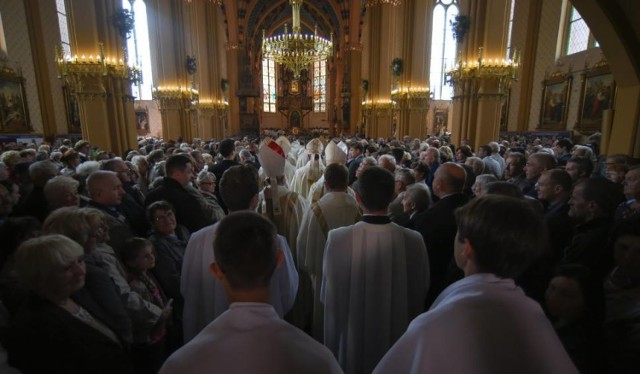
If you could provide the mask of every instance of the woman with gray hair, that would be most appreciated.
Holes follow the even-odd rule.
[[[225,215],[223,209],[221,208],[215,193],[217,182],[216,176],[211,172],[204,170],[198,173],[195,183],[198,187],[198,191],[203,198],[206,204],[203,208],[212,218],[216,222],[222,219]]]
[[[475,196],[475,197],[479,197],[483,196],[486,192],[487,185],[498,180],[493,174],[483,174],[476,177],[476,180],[472,187],[472,190]]]
[[[51,372],[78,373],[95,372],[132,373],[133,369],[124,348],[124,344],[108,323],[109,319],[97,305],[89,302],[83,303],[77,302],[73,296],[84,288],[86,272],[83,247],[63,235],[48,235],[25,241],[18,249],[15,259],[15,268],[19,279],[29,291],[28,299],[10,326],[6,338],[6,346],[10,364],[25,373],[36,372]],[[37,357],[32,356],[37,351]]]
[[[48,206],[50,212],[62,207],[70,206],[74,207],[78,207],[80,203],[79,187],[80,183],[76,180],[67,176],[57,176],[47,181],[47,182],[44,188],[44,193]]]

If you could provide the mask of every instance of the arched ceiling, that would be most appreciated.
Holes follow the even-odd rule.
[[[239,42],[252,49],[256,52],[260,48],[262,39],[262,31],[264,30],[267,36],[283,33],[285,23],[291,31],[292,17],[292,9],[288,0],[236,0],[236,15],[228,14],[224,5],[222,9],[225,16],[225,23],[229,25],[226,19],[233,16],[237,17],[237,30],[227,30],[227,33],[237,32]],[[336,50],[340,49],[340,41],[346,35],[350,35],[350,19],[353,11],[360,15],[364,15],[364,8],[361,0],[304,0],[301,9],[300,16],[303,33],[313,33],[316,25],[320,36],[327,38],[332,34],[336,42]],[[357,37],[352,39],[358,40],[361,30],[357,30]]]

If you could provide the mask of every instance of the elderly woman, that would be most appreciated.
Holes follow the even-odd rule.
[[[496,182],[497,178],[492,174],[483,174],[476,177],[476,180],[472,187],[472,190],[475,196],[476,197],[480,197],[486,193],[486,188],[489,183]]]
[[[204,170],[197,174],[198,175],[195,182],[201,195],[203,196],[207,204],[203,208],[212,218],[212,220],[216,222],[222,219],[225,215],[223,209],[221,208],[217,198],[215,195],[215,190],[217,182],[216,176],[211,172]]]
[[[180,290],[180,281],[184,254],[190,235],[188,230],[183,226],[176,223],[175,211],[172,205],[166,201],[161,200],[151,204],[147,209],[147,217],[152,226],[152,234],[149,238],[155,249],[156,262],[155,267],[152,271],[168,298],[174,300],[173,327],[168,333],[167,344],[169,351],[180,346],[182,339],[181,327],[182,321],[183,299]]]
[[[20,280],[30,292],[27,301],[12,323],[7,334],[6,345],[9,356],[9,363],[25,373],[63,372],[68,373],[133,373],[132,366],[124,349],[124,345],[114,330],[109,326],[108,319],[100,308],[91,303],[79,303],[71,297],[84,287],[86,273],[83,247],[63,235],[49,235],[28,240],[21,245],[16,254],[15,267]]]
[[[415,183],[409,186],[408,186],[403,195],[402,203],[404,212],[409,216],[409,220],[405,226],[412,229],[415,229],[416,214],[422,213],[428,209],[431,204],[431,195],[428,186],[423,183]]]
[[[50,211],[53,211],[59,208],[69,206],[76,207],[80,205],[79,182],[71,177],[61,175],[48,180],[44,188],[44,194]]]

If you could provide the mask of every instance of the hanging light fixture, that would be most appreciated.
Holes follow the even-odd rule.
[[[317,61],[327,60],[332,54],[333,42],[333,34],[331,34],[330,41],[318,35],[316,25],[314,35],[301,33],[300,20],[300,10],[303,0],[290,0],[293,15],[292,26],[292,33],[288,32],[287,24],[285,24],[284,34],[272,36],[267,38],[263,29],[263,42],[262,49],[264,58],[272,58],[276,63],[284,65],[287,69],[293,72],[295,79],[299,78],[301,71],[308,68],[309,65]]]
[[[367,0],[366,2],[366,6],[369,7],[373,7],[379,5],[388,4],[394,6],[402,5],[400,0]]]

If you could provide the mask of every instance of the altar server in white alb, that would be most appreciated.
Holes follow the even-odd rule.
[[[345,165],[347,160],[348,146],[342,141],[337,144],[330,140],[325,147],[325,151],[324,152],[326,165],[337,164]],[[323,174],[320,179],[311,186],[308,196],[308,201],[312,204],[320,200],[326,192],[324,183],[325,179]],[[352,189],[348,187],[347,192],[355,199],[355,193]]]
[[[213,248],[218,223],[202,229],[191,235],[184,255],[181,280],[181,292],[184,298],[183,326],[184,332],[184,341],[188,342],[213,320],[228,309],[229,302],[224,292],[222,283],[210,275],[209,266],[215,259]],[[221,194],[230,212],[245,210],[255,210],[257,206],[259,189],[257,172],[253,166],[235,166],[230,168],[224,173],[219,186]],[[298,288],[298,278],[294,260],[285,238],[278,236],[280,250],[282,251],[284,260],[282,266],[277,268],[271,280],[271,304],[279,316],[283,317],[293,306]]]
[[[356,199],[347,193],[348,185],[348,170],[342,163],[331,163],[326,167],[323,178],[323,186],[324,195],[320,200],[312,204],[303,217],[299,234],[297,240],[298,260],[297,265],[307,270],[310,275],[313,288],[313,321],[312,334],[318,341],[323,341],[324,307],[320,300],[320,291],[322,280],[322,270],[325,245],[329,231],[337,228],[352,225],[359,221],[362,215]]]
[[[546,373],[570,374],[578,373],[539,304],[526,296],[513,280],[540,255],[547,242],[546,227],[541,216],[524,200],[501,196],[486,196],[474,200],[456,212],[458,231],[454,244],[454,256],[456,264],[465,273],[465,278],[452,284],[441,293],[428,311],[412,321],[407,331],[382,359],[374,373]]]
[[[267,185],[259,194],[259,199],[258,212],[275,224],[279,234],[285,237],[291,249],[295,260],[296,250],[296,242],[302,218],[307,206],[307,201],[297,193],[289,190],[286,186],[284,172],[287,163],[285,151],[274,141],[270,138],[265,138],[259,147],[258,156],[261,165],[265,173]]]
[[[324,166],[321,157],[322,152],[324,147],[322,143],[319,139],[315,138],[307,143],[306,150],[306,155],[301,155],[302,158],[308,160],[305,165],[297,169],[291,186],[291,190],[298,193],[306,199],[307,198],[311,187],[322,175],[324,171]],[[300,158],[298,162],[300,164]]]
[[[195,374],[216,372],[225,373],[341,373],[341,369],[329,350],[295,327],[282,320],[270,303],[271,276],[283,260],[283,253],[278,248],[277,234],[274,225],[254,212],[245,211],[233,213],[223,219],[218,226],[219,233],[215,239],[215,261],[210,267],[218,282],[222,284],[230,304],[229,308],[187,344],[169,357],[160,372],[164,374],[179,373]]]
[[[394,195],[394,176],[388,171],[379,167],[369,167],[359,176],[360,190],[356,195],[364,214],[362,220],[354,225],[329,231],[325,251],[321,300],[325,305],[324,332],[325,345],[334,353],[346,373],[370,373],[386,352],[405,331],[410,321],[422,312],[429,284],[429,270],[428,257],[424,243],[419,233],[391,223],[386,211]]]

